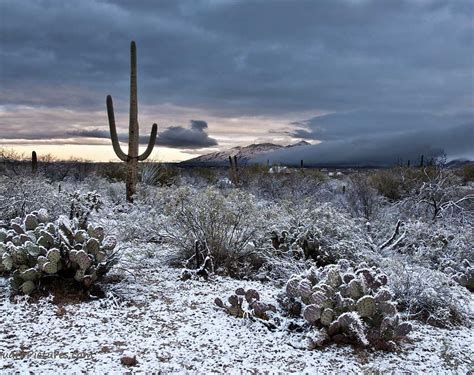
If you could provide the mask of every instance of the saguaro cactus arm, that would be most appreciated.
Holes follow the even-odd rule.
[[[113,104],[112,98],[109,94],[107,97],[107,110],[111,137],[113,148],[117,156],[123,161],[128,161],[128,155],[124,153],[121,149],[117,133],[114,115]]]
[[[137,157],[139,161],[143,161],[147,159],[150,155],[153,150],[156,141],[157,133],[157,125],[155,122],[152,127],[152,128],[149,141],[147,148],[144,153]]]

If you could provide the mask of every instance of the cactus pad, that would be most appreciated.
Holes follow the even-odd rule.
[[[317,305],[311,304],[313,305],[309,305],[304,309],[303,316],[311,325],[321,318],[321,307]]]
[[[327,308],[322,311],[320,319],[322,325],[327,326],[329,326],[334,319],[334,312],[332,309],[328,308]]]
[[[363,317],[371,317],[375,314],[376,310],[376,304],[375,300],[372,296],[368,296],[368,295],[361,298],[357,301],[357,310],[360,316]]]
[[[25,281],[20,287],[21,292],[27,295],[31,294],[36,288],[36,286],[34,282],[32,281]]]

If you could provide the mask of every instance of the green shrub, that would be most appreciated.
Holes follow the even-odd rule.
[[[469,163],[462,167],[458,172],[458,173],[461,177],[465,183],[474,181],[474,163]]]
[[[120,163],[108,162],[110,163],[102,163],[98,165],[97,170],[97,174],[100,176],[112,181],[121,181],[126,182],[126,172],[127,174],[126,164]]]
[[[401,199],[401,179],[399,175],[396,170],[379,170],[370,175],[370,180],[371,184],[375,187],[380,194],[393,201]]]
[[[218,180],[218,175],[215,169],[214,169],[210,167],[195,167],[197,168],[193,168],[192,173],[201,178],[204,179],[207,184],[215,184]]]

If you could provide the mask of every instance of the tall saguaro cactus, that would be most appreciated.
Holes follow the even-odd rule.
[[[111,138],[114,151],[119,158],[127,163],[126,197],[128,202],[133,202],[133,198],[136,192],[136,187],[138,176],[138,161],[143,161],[147,159],[153,150],[155,144],[157,133],[157,124],[153,124],[149,141],[147,148],[143,154],[139,155],[139,132],[137,100],[136,44],[133,40],[131,43],[131,64],[130,87],[130,100],[129,139],[128,154],[125,154],[121,149],[116,129],[112,98],[109,94],[107,97],[107,109]]]

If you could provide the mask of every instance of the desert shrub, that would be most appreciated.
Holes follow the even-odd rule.
[[[462,178],[463,182],[466,183],[474,181],[474,163],[468,163],[462,167],[457,171],[458,175]]]
[[[105,189],[105,199],[107,200],[114,205],[116,205],[125,204],[126,200],[126,193],[125,184],[124,184],[120,182],[110,182],[106,184]]]
[[[117,162],[109,162],[107,163],[100,163],[97,168],[97,174],[101,177],[105,178],[112,181],[126,181],[127,168],[125,163]]]
[[[374,172],[370,176],[370,183],[377,189],[378,193],[390,200],[395,201],[401,199],[401,180],[399,175],[396,170],[379,170]]]
[[[293,252],[282,252],[266,246],[260,252],[261,256],[263,257],[264,261],[261,267],[253,277],[255,279],[261,281],[271,281],[274,285],[279,286],[284,285],[284,284],[292,274],[301,273],[311,267],[314,263],[310,260],[295,257]]]
[[[289,316],[302,316],[309,325],[324,328],[327,335],[314,345],[322,345],[328,342],[345,343],[366,346],[372,346],[378,349],[392,350],[396,349],[396,342],[404,338],[411,330],[410,323],[401,321],[392,294],[386,287],[388,280],[387,276],[381,270],[374,267],[370,268],[364,263],[355,268],[351,267],[349,261],[341,259],[338,264],[319,268],[313,267],[301,275],[294,275],[286,284],[285,291],[280,297],[280,303]]]
[[[76,191],[69,194],[69,198],[71,202],[70,206],[69,219],[72,220],[76,218],[79,229],[86,229],[88,224],[89,216],[94,212],[98,212],[103,205],[102,197],[98,193],[94,191],[93,192],[81,193],[80,191]]]
[[[463,187],[456,184],[448,184],[444,182],[439,182],[434,181],[423,183],[421,187],[401,202],[401,206],[403,214],[408,217],[416,217],[435,222],[441,220],[455,220],[462,224],[472,222],[474,218],[474,189],[470,187]]]
[[[461,287],[454,285],[449,277],[438,271],[432,270],[399,259],[397,260],[385,260],[385,268],[390,280],[389,285],[397,300],[400,308],[408,312],[411,318],[420,320],[432,325],[442,327],[450,327],[454,325],[465,324],[469,324],[469,314],[467,309],[469,305],[467,292],[463,292]]]
[[[136,198],[133,204],[128,204],[125,200],[125,186],[118,182],[114,189],[118,195],[115,201],[115,205],[103,211],[103,215],[102,220],[113,224],[114,233],[120,242],[143,243],[156,243],[161,242],[162,234],[161,234],[163,223],[167,221],[167,217],[164,214],[165,210],[165,206],[169,204],[176,189],[175,187],[159,187],[141,184],[138,186]]]
[[[302,175],[307,177],[315,181],[319,184],[319,183],[324,182],[328,180],[328,178],[321,170],[316,168],[311,168],[313,169],[305,169],[301,171]]]
[[[247,188],[253,193],[265,199],[278,200],[284,199],[285,196],[287,196],[286,188],[288,176],[282,175],[270,174],[266,173],[261,175],[258,179],[253,179],[247,182]]]
[[[53,222],[49,222],[49,216],[46,210],[41,209],[28,214],[22,219],[13,219],[7,228],[0,230],[0,251],[2,260],[0,271],[10,273],[10,283],[14,293],[32,294],[36,289],[42,289],[53,281],[57,281],[61,287],[71,286],[89,289],[92,284],[106,274],[119,258],[114,250],[117,241],[112,237],[105,237],[104,228],[89,225],[87,230],[80,229],[77,220],[69,220],[63,216]]]
[[[474,189],[468,185],[462,186],[460,178],[440,160],[436,163],[428,167],[420,169],[412,170],[408,169],[406,181],[412,181],[406,185],[410,187],[405,198],[400,203],[404,210],[406,215],[414,217],[424,217],[433,221],[445,219],[455,219],[464,222],[471,222],[474,218]]]
[[[213,168],[207,167],[198,167],[192,169],[192,174],[196,175],[198,178],[202,179],[208,184],[215,184],[218,180],[218,175],[217,171]]]
[[[183,167],[180,171],[180,175],[179,184],[183,186],[192,186],[200,189],[208,187],[208,186],[218,184],[221,179],[227,175],[226,169],[222,169],[217,167],[207,167]]]
[[[0,220],[9,220],[18,217],[23,217],[29,212],[45,208],[50,212],[52,216],[57,217],[61,214],[66,214],[69,210],[69,200],[63,193],[59,193],[56,186],[41,176],[34,177],[28,176],[18,176],[16,177],[0,177]]]
[[[345,195],[349,211],[356,217],[363,218],[369,222],[374,216],[380,205],[380,198],[377,192],[370,183],[369,177],[365,174],[355,174],[349,177],[349,183],[346,189]]]
[[[96,167],[94,163],[83,160],[79,160],[71,159],[66,161],[58,160],[49,155],[40,155],[39,157],[38,168],[39,172],[46,178],[52,181],[63,181],[67,180],[72,181],[83,181],[88,177],[94,174]]]
[[[395,244],[391,246],[391,250],[399,254],[403,254],[410,258],[410,262],[418,264],[431,269],[443,271],[447,267],[458,270],[464,259],[474,262],[474,255],[472,251],[472,244],[474,240],[474,232],[472,227],[468,225],[461,227],[440,222],[434,223],[428,223],[418,220],[409,220],[404,222],[400,233]]]
[[[22,176],[31,175],[32,170],[31,167],[31,163],[27,163],[27,158],[25,154],[16,152],[15,150],[2,147],[0,147],[0,171],[1,175],[12,177],[18,176]]]
[[[355,262],[359,262],[366,259],[372,252],[372,246],[365,230],[347,215],[342,212],[329,203],[313,205],[309,202],[302,202],[299,206],[287,201],[284,205],[287,218],[282,224],[275,225],[271,235],[273,247],[281,252],[290,252],[295,256],[313,260],[320,266],[336,263],[340,259],[349,259]]]
[[[250,164],[240,169],[240,176],[239,176],[244,185],[247,185],[252,181],[260,179],[262,176],[268,173],[268,167],[258,164]]]
[[[139,164],[139,178],[141,183],[144,184],[154,186],[170,186],[178,182],[179,178],[179,170],[163,163],[157,162],[144,162]]]
[[[114,233],[120,242],[141,243],[154,243],[161,242],[161,236],[160,232],[161,226],[161,221],[166,220],[162,215],[162,210],[158,207],[135,203],[132,205],[126,203],[118,206],[114,210],[110,212],[106,220],[113,223],[114,227]]]
[[[298,170],[290,170],[289,173],[270,173],[266,172],[259,174],[251,175],[248,180],[243,180],[243,187],[254,195],[262,198],[268,200],[278,201],[283,200],[290,200],[294,202],[304,199],[311,198],[316,198],[319,192],[321,186],[324,182],[325,177],[315,172],[306,171],[302,172]]]
[[[238,190],[233,190],[226,196],[221,192],[213,188],[208,188],[203,191],[198,191],[188,188],[181,188],[171,193],[165,206],[165,216],[162,224],[165,238],[178,248],[178,257],[181,261],[185,261],[195,254],[195,240],[202,244],[212,257],[216,271],[227,273],[233,276],[237,276],[247,273],[248,269],[253,269],[261,266],[263,259],[257,250],[258,244],[263,238],[267,226],[266,222],[271,214],[263,206],[259,206],[253,196]]]

